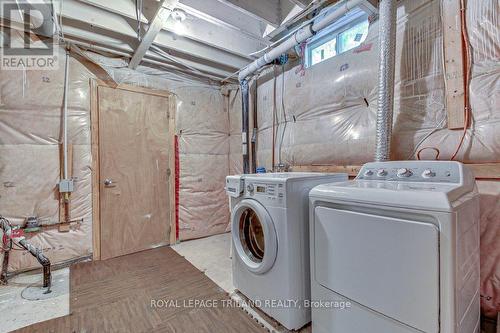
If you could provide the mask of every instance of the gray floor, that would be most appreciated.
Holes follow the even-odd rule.
[[[21,274],[10,279],[8,286],[0,286],[0,312],[2,316],[0,323],[0,333],[4,333],[39,322],[69,314],[69,268],[53,271],[53,283],[57,285],[57,291],[50,299],[31,301],[24,297],[31,289],[25,290],[34,284],[41,282],[41,273],[29,273]],[[175,245],[173,249],[190,261],[193,265],[202,271],[223,289],[230,293],[234,291],[232,283],[230,251],[230,245],[231,241],[230,234],[223,234],[206,238],[188,241]]]
[[[54,288],[53,293],[50,298],[42,300],[27,300],[25,297],[34,295],[30,293],[32,286],[41,283],[42,278],[40,273],[35,274],[31,273],[21,274],[10,279],[8,286],[0,286],[0,313],[2,313],[2,319],[0,322],[0,333],[8,332],[13,330],[39,322],[62,316],[69,314],[69,268],[66,268],[52,272]]]
[[[0,286],[0,312],[2,316],[0,323],[0,333],[6,332],[38,322],[69,314],[69,268],[52,272],[54,281],[59,284],[57,297],[45,300],[29,301],[22,297],[23,290],[33,284],[41,281],[41,274],[22,274],[11,279],[8,286]],[[199,269],[235,299],[240,300],[241,296],[235,289],[232,283],[232,276],[230,252],[231,238],[230,233],[200,239],[188,241],[172,246],[172,248]],[[287,332],[283,328],[277,327],[274,322],[260,312],[250,308],[243,308],[247,312],[271,332]],[[491,328],[482,332],[495,332],[494,323]],[[309,332],[310,326],[303,331]]]

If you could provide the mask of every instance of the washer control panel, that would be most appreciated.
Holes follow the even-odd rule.
[[[251,182],[247,182],[246,187],[246,195],[253,196],[258,196],[261,198],[266,198],[273,201],[275,200],[282,201],[285,195],[284,196],[285,191],[284,184],[280,183],[273,183]]]
[[[460,184],[463,180],[461,164],[457,162],[439,161],[392,161],[390,162],[378,162],[368,163],[363,166],[356,178],[359,180],[371,180],[407,182],[423,182],[446,183],[453,183]]]

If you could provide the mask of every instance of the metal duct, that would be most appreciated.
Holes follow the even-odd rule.
[[[379,87],[378,106],[376,130],[376,146],[375,161],[385,161],[390,159],[394,101],[395,62],[396,30],[396,0],[381,0],[379,7],[379,12],[380,16],[379,25],[379,80]]]
[[[247,80],[242,80],[240,83],[242,99],[242,142],[243,164],[243,173],[248,174],[250,170],[248,148],[248,141],[249,133],[248,135],[249,127],[249,86]]]
[[[340,6],[338,8],[327,14],[320,20],[316,22],[313,22],[299,29],[291,36],[283,42],[241,70],[238,76],[240,82],[264,66],[268,64],[290,49],[312,37],[315,33],[324,28],[352,9],[365,3],[365,0],[347,0]]]

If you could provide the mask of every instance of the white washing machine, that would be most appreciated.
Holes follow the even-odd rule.
[[[232,245],[233,243],[232,268],[234,286],[258,307],[288,329],[297,329],[310,322],[310,309],[304,306],[304,302],[310,299],[310,287],[308,201],[309,191],[318,184],[347,180],[347,174],[293,173],[268,173],[237,176],[228,176],[226,180],[226,190],[231,199]]]
[[[319,302],[312,310],[313,333],[395,333],[422,332],[467,333],[479,332],[480,308],[479,280],[479,201],[472,173],[462,163],[442,161],[406,161],[396,162],[367,163],[354,181],[317,186],[310,193],[312,299]],[[327,308],[324,302],[329,303],[333,307]]]

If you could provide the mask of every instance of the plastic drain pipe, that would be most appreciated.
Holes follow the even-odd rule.
[[[379,14],[380,16],[379,25],[379,89],[377,118],[376,129],[376,144],[375,161],[386,161],[390,159],[391,151],[391,140],[393,120],[394,96],[395,68],[396,27],[396,0],[381,0],[379,7]]]
[[[337,9],[326,15],[320,20],[316,22],[313,22],[299,29],[289,38],[241,70],[238,76],[239,81],[241,82],[261,68],[271,62],[290,49],[302,43],[322,29],[326,27],[349,11],[364,3],[364,0],[347,0],[340,6]]]

